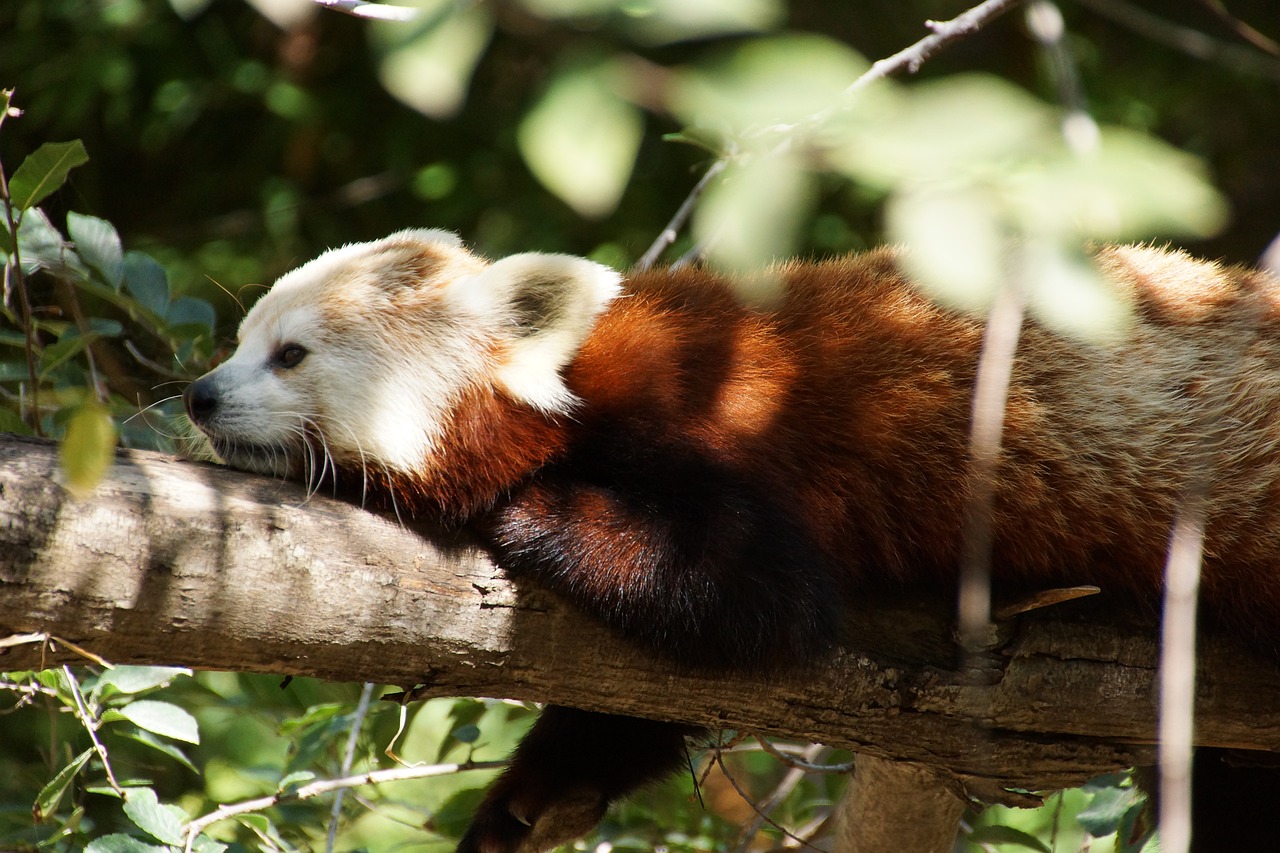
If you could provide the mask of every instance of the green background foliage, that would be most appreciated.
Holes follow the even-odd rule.
[[[840,93],[868,64],[923,37],[925,19],[946,20],[969,6],[952,0],[796,0],[527,0],[481,3],[423,0],[414,23],[371,23],[310,6],[234,0],[11,0],[0,5],[0,83],[23,113],[4,118],[0,146],[15,220],[2,229],[6,256],[19,249],[30,311],[8,283],[0,330],[0,429],[62,438],[67,487],[90,490],[115,444],[172,450],[182,445],[176,393],[226,351],[240,316],[267,282],[325,248],[419,224],[454,229],[487,256],[532,250],[572,252],[626,268],[647,249],[707,167],[723,157],[731,166],[710,188],[668,257],[708,238],[714,262],[749,267],[789,254],[820,256],[902,239],[925,250],[919,273],[941,297],[981,309],[994,255],[1016,235],[1054,291],[1028,294],[1034,315],[1085,337],[1123,326],[1127,311],[1078,269],[1079,239],[1178,239],[1198,254],[1252,262],[1280,229],[1280,61],[1198,0],[1064,3],[1066,41],[1088,112],[1103,128],[1096,156],[1081,158],[1059,135],[1061,75],[1015,13],[925,63],[917,75],[849,100]],[[1,678],[0,849],[130,851],[180,849],[175,827],[218,806],[341,775],[349,730],[359,722],[353,769],[388,767],[387,745],[411,763],[501,758],[532,719],[525,707],[470,700],[415,705],[398,739],[399,709],[384,702],[357,716],[359,687],[236,675],[91,667]],[[487,774],[474,772],[362,789],[343,803],[337,850],[446,850],[461,830]],[[783,838],[767,824],[753,847],[738,835],[751,816],[722,777],[709,775],[698,798],[688,777],[612,813],[598,836],[619,849],[766,849]],[[988,810],[971,821],[971,850],[1077,849],[1091,836],[1092,851],[1126,848],[1141,802],[1124,776],[1053,797],[1041,811]],[[212,827],[195,849],[324,850],[332,797],[293,801]],[[839,774],[809,774],[772,818],[790,828],[818,822],[840,791]],[[735,779],[763,799],[787,769],[759,751],[728,756]],[[1231,13],[1280,39],[1272,0],[1233,0]],[[1175,46],[1199,33],[1198,58]]]

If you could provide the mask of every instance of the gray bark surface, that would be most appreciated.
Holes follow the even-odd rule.
[[[769,676],[691,672],[645,655],[542,590],[512,584],[480,549],[323,496],[309,497],[295,485],[148,452],[124,451],[92,497],[76,502],[58,483],[56,448],[48,442],[0,436],[0,636],[43,632],[115,662],[276,673],[417,687],[420,697],[457,695],[513,698],[764,733],[849,748],[880,758],[926,766],[951,788],[989,801],[1020,802],[1007,788],[1053,790],[1123,766],[1152,763],[1157,699],[1155,626],[1149,615],[1105,611],[1105,596],[1034,610],[997,625],[989,650],[955,665],[950,590],[866,600],[849,615],[848,638],[825,659]],[[1280,752],[1280,675],[1273,664],[1219,637],[1204,642],[1198,689],[1197,739],[1202,744]],[[84,660],[56,641],[21,643],[0,651],[0,669],[23,669]]]

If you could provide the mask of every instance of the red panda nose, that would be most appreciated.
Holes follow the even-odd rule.
[[[208,421],[217,410],[217,396],[209,376],[207,375],[189,384],[183,394],[184,405],[189,418],[197,425]]]

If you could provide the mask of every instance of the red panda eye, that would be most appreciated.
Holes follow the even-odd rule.
[[[296,344],[285,344],[278,349],[274,356],[273,361],[274,366],[281,368],[288,369],[295,367],[304,359],[308,352],[303,346]]]

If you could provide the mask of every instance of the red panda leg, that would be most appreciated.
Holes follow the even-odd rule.
[[[548,706],[515,752],[511,765],[487,793],[458,849],[458,853],[540,853],[577,838],[591,830],[603,816],[609,803],[645,784],[670,774],[685,764],[685,736],[699,733],[695,727],[583,711],[559,706]]]
[[[702,667],[738,670],[790,666],[812,660],[834,643],[840,630],[840,604],[827,558],[790,514],[755,488],[707,465],[680,465],[668,457],[638,470],[611,470],[598,478],[570,467],[542,471],[481,523],[502,567],[513,577],[526,576],[555,591],[622,634],[667,659]]]

